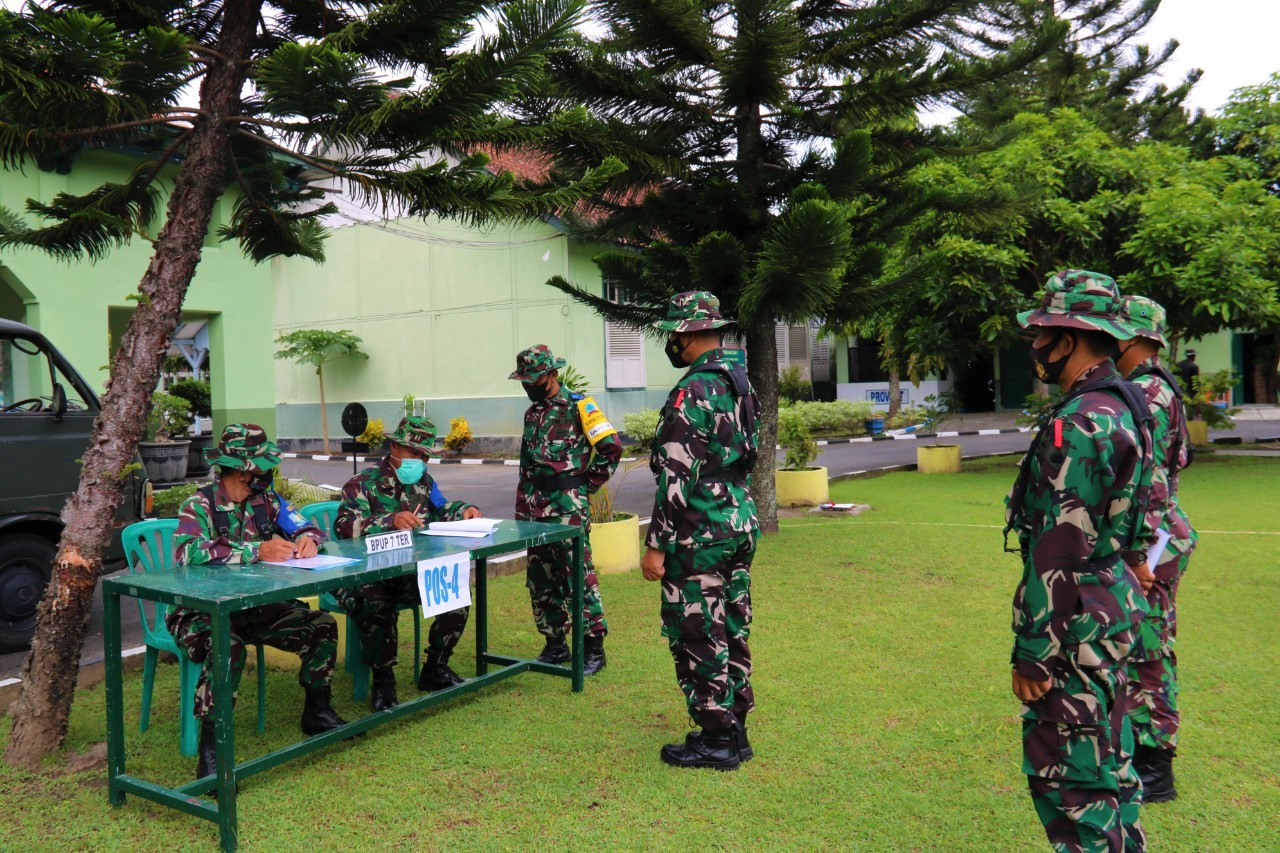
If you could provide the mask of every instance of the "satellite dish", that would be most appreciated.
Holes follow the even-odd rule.
[[[362,434],[368,426],[368,415],[364,406],[359,403],[350,403],[344,409],[341,416],[341,423],[344,430],[348,435],[354,438]]]

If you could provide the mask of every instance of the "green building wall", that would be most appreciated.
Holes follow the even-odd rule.
[[[135,293],[152,255],[151,244],[141,238],[95,262],[62,262],[34,249],[7,249],[0,253],[0,317],[26,323],[43,332],[93,387],[103,390],[111,354],[134,309],[127,296]],[[228,422],[249,419],[275,432],[275,395],[271,333],[271,269],[248,261],[235,243],[222,244],[209,238],[184,306],[184,320],[206,319],[209,323],[211,391],[215,431]],[[23,171],[0,171],[0,205],[21,212],[28,197],[47,202],[58,192],[84,193],[106,181],[124,181],[139,161],[130,155],[99,150],[88,152],[75,160],[68,175],[42,171],[30,165]],[[211,235],[233,200],[224,197],[217,205]],[[156,222],[152,233],[158,233],[163,223]]]

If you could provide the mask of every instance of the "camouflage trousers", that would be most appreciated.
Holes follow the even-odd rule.
[[[1179,582],[1189,560],[1189,555],[1181,555],[1157,567],[1157,579],[1147,594],[1150,612],[1139,627],[1133,653],[1128,666],[1133,709],[1130,714],[1136,743],[1146,747],[1176,749],[1179,726],[1177,660],[1175,648],[1176,632],[1176,599]]]
[[[756,546],[755,535],[748,533],[691,548],[681,548],[666,557],[661,585],[661,633],[668,641],[674,662],[677,681],[685,697],[692,722],[707,729],[727,728],[738,722],[745,724],[747,714],[754,709],[754,697],[750,682],[751,658],[748,643],[751,622],[750,569]]]
[[[233,691],[237,691],[246,660],[246,646],[264,644],[299,655],[302,660],[297,681],[305,688],[329,685],[334,671],[337,642],[337,626],[331,614],[310,609],[296,601],[271,604],[231,614],[231,670]],[[166,615],[166,625],[175,639],[193,661],[202,665],[195,693],[195,716],[204,720],[213,709],[212,672],[212,623],[209,614],[177,607]]]
[[[526,585],[530,593],[533,616],[538,632],[549,639],[559,639],[569,635],[572,624],[571,614],[573,561],[572,544],[568,542],[558,542],[529,549],[527,559]],[[603,637],[608,633],[597,577],[592,560],[589,538],[591,523],[587,514],[571,514],[565,516],[528,519],[544,523],[560,523],[584,527],[583,556],[585,578],[584,589],[584,629],[587,635]]]
[[[360,632],[361,657],[368,666],[393,666],[397,663],[399,611],[421,603],[415,574],[368,584],[334,590],[334,596]],[[452,653],[464,633],[470,608],[464,607],[457,610],[437,615],[434,619],[428,633],[427,651],[444,652],[446,658]]]
[[[1134,741],[1127,717],[1129,698],[1125,661],[1132,641],[1131,631],[1113,637],[1070,647],[1053,662],[1052,687],[1043,698],[1023,707],[1023,772],[1027,774],[1031,798],[1052,847],[1060,853],[1116,853],[1145,850],[1145,837],[1139,818],[1141,784],[1132,762]]]

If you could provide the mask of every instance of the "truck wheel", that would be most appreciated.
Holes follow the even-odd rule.
[[[51,575],[52,562],[56,554],[56,546],[46,539],[35,535],[0,536],[0,652],[12,652],[28,647],[34,632],[37,608]]]

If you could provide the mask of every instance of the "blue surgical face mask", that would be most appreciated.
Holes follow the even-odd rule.
[[[422,478],[425,472],[425,461],[417,458],[400,458],[398,467],[395,469],[397,478],[403,485],[413,485],[418,483]]]

